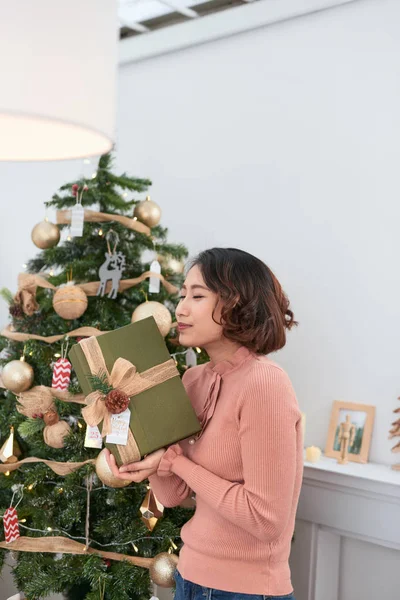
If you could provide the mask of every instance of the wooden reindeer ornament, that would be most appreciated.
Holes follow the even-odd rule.
[[[108,294],[108,298],[115,299],[119,289],[119,284],[126,264],[124,255],[120,252],[116,252],[116,248],[119,240],[118,234],[111,229],[106,235],[106,239],[108,252],[104,253],[106,259],[99,269],[100,284],[97,292],[97,296],[104,296],[107,287],[107,283],[111,280],[111,288]],[[113,235],[114,237],[114,244],[113,249],[111,249],[110,242]]]

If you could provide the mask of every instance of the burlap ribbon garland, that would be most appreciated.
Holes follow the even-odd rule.
[[[55,290],[55,286],[42,277],[38,275],[26,273],[20,273],[18,276],[18,290],[14,298],[14,302],[22,307],[23,312],[28,316],[32,316],[35,311],[38,310],[39,306],[36,300],[36,289],[39,287]]]
[[[178,288],[166,280],[164,276],[161,274],[149,271],[143,272],[143,274],[136,278],[126,279],[125,280],[121,279],[119,284],[118,291],[121,292],[139,284],[148,278],[153,277],[160,279],[163,285],[169,294],[177,294],[180,288]],[[88,296],[96,296],[100,283],[101,282],[90,282],[88,283],[77,284],[86,294]],[[108,281],[105,292],[106,294],[110,291],[112,283]]]
[[[104,213],[86,209],[84,211],[84,222],[93,222],[97,223],[102,222],[109,222],[114,221],[119,223],[130,229],[144,234],[150,236],[151,230],[150,228],[141,222],[133,218],[121,215]],[[69,224],[71,221],[71,210],[59,210],[57,213],[57,224]]]
[[[61,476],[65,476],[71,474],[76,470],[87,464],[94,464],[96,459],[91,459],[81,462],[68,462],[66,463],[33,457],[29,457],[14,463],[0,464],[0,473],[11,472],[18,469],[23,465],[27,464],[44,463],[57,474]]]
[[[41,412],[46,412],[43,410],[38,409],[48,407],[47,410],[53,405],[53,398],[56,398],[64,402],[71,403],[86,404],[85,398],[84,394],[71,394],[66,390],[60,390],[46,386],[41,385],[39,386],[34,386],[27,391],[19,393],[19,401],[24,405],[26,412],[18,411],[27,416],[33,416],[27,413],[30,412],[36,413]]]
[[[4,548],[11,551],[17,551],[51,553],[76,554],[91,554],[98,555],[106,559],[121,561],[127,561],[136,566],[146,568],[150,568],[153,558],[146,558],[138,557],[88,548],[83,544],[71,539],[61,536],[33,537],[22,536],[13,542],[8,543],[4,542],[0,542],[0,548]]]
[[[139,374],[134,364],[123,358],[118,358],[114,364],[110,375],[107,369],[100,346],[96,338],[89,338],[81,341],[80,345],[88,363],[89,368],[92,375],[100,375],[105,374],[110,385],[115,389],[121,390],[130,397],[134,396],[161,383],[179,375],[175,362],[172,358]],[[82,409],[82,414],[87,424],[91,426],[96,426],[103,420],[102,433],[103,437],[111,432],[111,415],[106,408],[103,394],[99,391],[93,391],[85,398],[88,406]],[[123,464],[139,461],[141,457],[138,446],[130,428],[128,434],[128,440],[126,445],[116,445]]]
[[[93,327],[82,327],[63,334],[46,337],[34,334],[30,334],[13,331],[9,325],[1,331],[0,335],[9,339],[22,342],[30,340],[37,340],[52,344],[65,338],[66,336],[71,337],[84,337],[99,336],[107,331],[101,331]]]

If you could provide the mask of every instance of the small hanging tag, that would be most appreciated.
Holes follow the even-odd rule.
[[[159,278],[150,276],[149,285],[149,293],[159,293],[160,291],[160,280]],[[151,272],[161,274],[161,267],[158,261],[154,260],[151,264],[150,269]]]
[[[18,539],[20,536],[18,521],[18,517],[16,509],[13,507],[9,507],[5,512],[3,518],[4,529],[5,533],[5,537],[6,543],[10,543]]]
[[[65,358],[59,358],[55,363],[53,369],[52,388],[57,389],[63,391],[67,390],[69,386],[72,366],[69,360]]]
[[[193,367],[197,365],[197,357],[196,352],[192,349],[194,348],[189,348],[186,352],[186,365],[189,367]]]
[[[82,205],[78,201],[71,211],[71,220],[70,235],[74,237],[82,237],[83,233],[84,219],[84,209]]]
[[[84,444],[85,447],[101,449],[103,444],[102,437],[100,432],[97,426],[90,426],[88,425],[86,429],[85,439]]]
[[[111,417],[111,433],[106,436],[106,443],[112,443],[122,445],[127,445],[130,421],[130,416],[131,412],[128,407],[124,412],[117,414],[113,414]]]

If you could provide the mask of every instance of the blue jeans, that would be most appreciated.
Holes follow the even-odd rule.
[[[293,594],[278,596],[263,595],[240,593],[231,592],[209,588],[193,583],[183,578],[177,569],[174,571],[174,577],[176,584],[176,591],[174,600],[296,600]]]

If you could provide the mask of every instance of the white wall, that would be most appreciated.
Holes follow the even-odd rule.
[[[275,358],[286,367],[295,385],[302,409],[307,413],[306,443],[324,447],[332,400],[339,399],[372,404],[378,407],[370,459],[386,463],[393,462],[387,435],[398,393],[398,298],[399,214],[397,165],[399,130],[400,4],[395,0],[367,0],[120,68],[118,168],[154,179],[153,197],[163,207],[163,223],[170,228],[171,240],[186,243],[192,252],[215,245],[241,247],[263,258],[277,274],[289,295],[301,327],[289,335],[289,345]],[[37,251],[30,240],[31,228],[43,215],[43,203],[62,183],[80,175],[81,161],[57,164],[0,164],[2,189],[0,230],[1,284],[14,289],[21,265]],[[8,313],[2,304],[0,318],[4,324]]]
[[[300,325],[276,359],[286,367],[294,383],[302,409],[307,413],[306,443],[324,447],[332,401],[338,399],[378,406],[370,459],[386,463],[393,462],[387,435],[399,392],[398,365],[399,322],[397,305],[400,294],[397,261],[399,255],[398,146],[399,133],[400,4],[395,0],[367,0],[123,67],[120,79],[119,133],[118,156],[121,167],[154,178],[153,197],[161,206],[173,239],[188,243],[192,252],[215,245],[241,247],[263,258],[277,274],[288,293]]]
[[[400,5],[397,0],[367,0],[121,68],[117,168],[154,179],[153,197],[163,207],[163,224],[169,226],[171,241],[187,243],[192,253],[214,245],[241,247],[263,258],[277,274],[289,295],[301,327],[289,336],[289,344],[276,358],[287,369],[295,385],[302,409],[307,413],[306,443],[324,447],[332,401],[338,399],[373,404],[378,407],[370,459],[385,463],[394,462],[386,436],[399,393],[398,362],[399,321],[397,308],[400,295],[398,271],[399,241],[398,161],[400,73]],[[43,216],[43,204],[60,185],[80,175],[82,161],[57,164],[0,165],[1,198],[0,241],[0,284],[15,290],[17,275],[23,263],[37,252],[30,240],[31,229]],[[352,565],[357,577],[346,582],[346,599],[364,572],[353,559]],[[345,560],[359,550],[356,542],[348,541],[344,549]],[[0,321],[5,324],[8,310],[0,304]],[[377,560],[371,549],[368,563],[373,568]]]

